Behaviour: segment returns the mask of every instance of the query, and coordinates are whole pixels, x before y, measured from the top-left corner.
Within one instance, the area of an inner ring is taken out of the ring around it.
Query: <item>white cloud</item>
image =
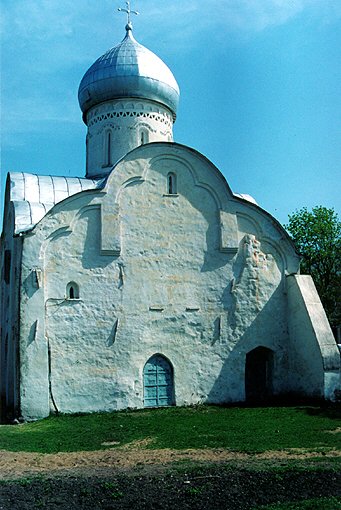
[[[331,20],[341,16],[341,2],[337,0],[209,0],[205,1],[195,0],[190,0],[186,2],[175,0],[171,3],[159,2],[151,0],[135,2],[143,7],[145,15],[152,20],[152,25],[162,27],[166,31],[165,25],[169,28],[171,24],[175,32],[180,27],[187,25],[190,31],[197,31],[205,27],[210,30],[215,27],[223,26],[228,29],[235,30],[259,31],[271,26],[281,25],[305,10],[313,11],[320,17]]]
[[[140,29],[159,31],[163,37],[174,34],[181,36],[180,28],[187,27],[190,33],[204,28],[211,29],[222,25],[226,28],[253,31],[261,30],[271,26],[283,24],[305,10],[313,11],[322,19],[331,20],[341,16],[341,0],[186,0],[161,1],[149,0],[136,0],[131,6],[141,12],[141,20],[133,20]],[[84,36],[96,45],[96,39],[101,39],[103,35],[110,31],[114,35],[125,22],[123,15],[116,12],[117,7],[125,3],[121,1],[103,0],[100,5],[92,0],[73,1],[67,0],[5,0],[2,16],[4,38],[29,39],[47,43],[52,40],[71,37],[81,43]],[[108,20],[108,16],[112,16],[112,21]]]

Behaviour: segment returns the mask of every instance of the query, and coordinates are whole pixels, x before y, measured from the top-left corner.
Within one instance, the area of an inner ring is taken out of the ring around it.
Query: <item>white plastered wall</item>
[[[143,368],[149,357],[156,353],[164,355],[173,364],[176,405],[204,402],[227,402],[245,400],[245,359],[248,352],[261,345],[274,351],[274,393],[279,394],[288,391],[288,347],[286,290],[283,281],[284,270],[296,271],[298,267],[298,259],[285,233],[273,219],[258,207],[234,197],[220,172],[199,153],[176,144],[158,143],[138,148],[124,158],[110,175],[104,191],[87,191],[74,196],[55,206],[24,241],[23,273],[26,286],[23,290],[21,340],[22,407],[25,417],[42,417],[55,408],[63,412],[109,410],[143,406]],[[70,281],[76,282],[80,290],[80,299],[67,300],[66,287]],[[167,194],[167,175],[173,171],[177,177],[177,194]],[[40,285],[30,280],[34,268],[41,271]]]

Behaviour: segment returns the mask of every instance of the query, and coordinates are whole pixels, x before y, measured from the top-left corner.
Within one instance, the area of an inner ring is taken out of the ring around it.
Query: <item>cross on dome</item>
[[[118,8],[118,11],[123,12],[125,12],[127,15],[127,21],[126,30],[132,30],[132,24],[130,15],[132,14],[139,15],[139,12],[130,9],[130,1],[126,1],[126,8]]]
[[[132,98],[151,101],[165,107],[171,114],[173,122],[176,117],[180,94],[178,85],[171,71],[159,57],[136,41],[132,34],[131,17],[138,12],[131,10],[131,2],[126,1],[126,7],[118,10],[125,12],[127,17],[126,33],[122,41],[97,59],[87,71],[83,77],[79,87],[79,101],[83,114],[83,119],[86,124],[90,121],[86,114],[96,105],[124,98]],[[103,171],[99,169],[98,175]]]

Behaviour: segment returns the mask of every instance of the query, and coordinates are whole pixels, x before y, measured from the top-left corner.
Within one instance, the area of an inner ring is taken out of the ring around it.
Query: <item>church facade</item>
[[[79,100],[87,130],[87,165],[85,178],[70,178],[14,173],[8,175],[6,187],[4,225],[1,241],[2,278],[1,291],[1,396],[4,413],[29,419],[43,418],[53,412],[70,413],[205,403],[224,403],[258,400],[289,394],[333,400],[340,387],[340,355],[312,279],[299,274],[299,257],[289,237],[281,225],[249,196],[234,194],[220,171],[201,153],[173,141],[173,129],[179,98],[179,88],[171,71],[158,57],[137,42],[128,23],[124,40],[99,58],[86,73],[79,87]]]

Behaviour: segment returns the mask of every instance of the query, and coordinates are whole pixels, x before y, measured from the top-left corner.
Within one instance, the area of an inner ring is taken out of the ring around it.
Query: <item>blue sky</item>
[[[304,206],[322,205],[334,208],[340,214],[341,178],[341,0],[181,0],[131,0],[132,7],[142,14],[133,18],[135,38],[162,58],[172,70],[179,84],[181,93],[180,106],[174,130],[175,141],[194,147],[210,159],[223,173],[234,192],[251,194],[261,206],[283,223],[287,221],[289,213]],[[124,7],[124,1],[103,0],[97,3],[91,0],[2,0],[2,112],[1,169],[2,197],[6,171],[22,171],[43,174],[85,176],[85,126],[82,121],[77,99],[78,85],[87,68],[109,48],[119,43],[125,35],[125,16],[117,11],[118,6]]]

